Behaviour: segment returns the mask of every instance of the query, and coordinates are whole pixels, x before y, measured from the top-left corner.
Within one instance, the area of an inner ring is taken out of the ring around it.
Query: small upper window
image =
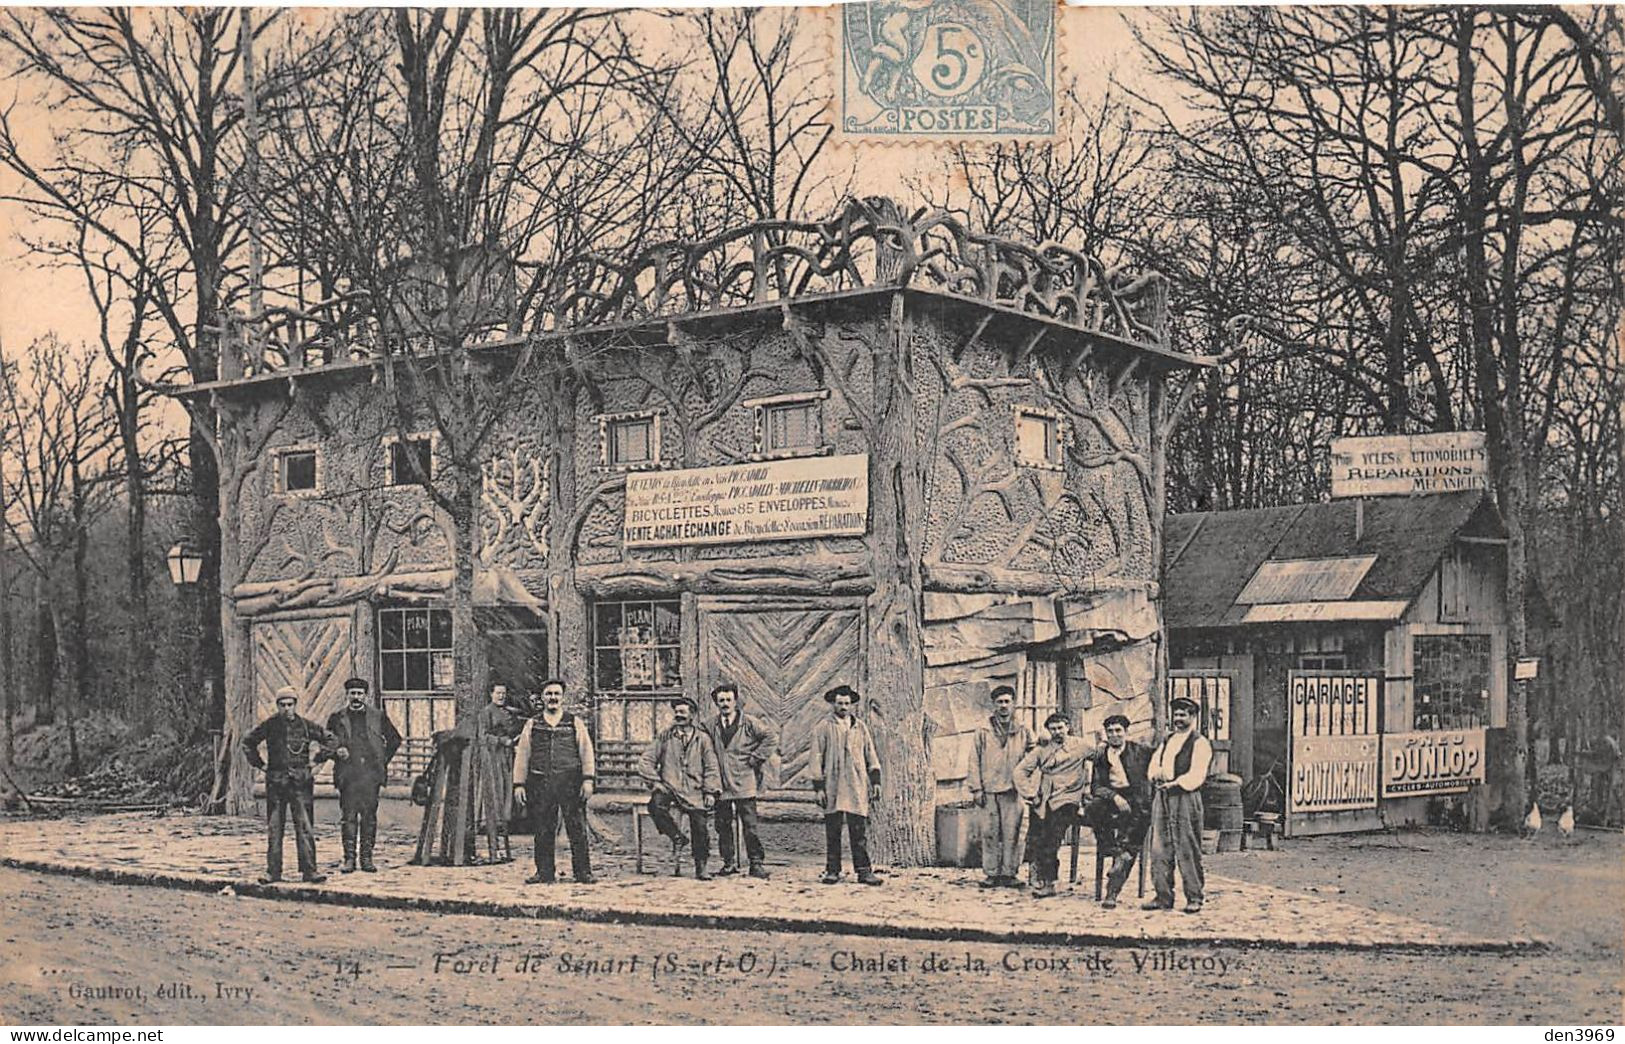
[[[828,396],[827,391],[812,393],[796,393],[749,400],[743,403],[756,411],[755,453],[764,456],[788,456],[818,453],[825,449],[822,421],[822,400]]]
[[[309,494],[318,491],[318,465],[316,448],[308,447],[290,447],[277,452],[275,456],[275,481],[277,492],[292,494]]]
[[[388,443],[389,481],[393,485],[420,484],[424,479],[432,477],[433,439],[426,435],[414,435],[393,440]]]
[[[658,463],[660,450],[658,414],[649,412],[608,415],[600,417],[600,464],[614,468],[635,468],[652,466]]]
[[[1017,463],[1022,466],[1060,469],[1063,465],[1064,420],[1055,412],[1029,407],[1017,407],[1015,411],[1015,443]]]

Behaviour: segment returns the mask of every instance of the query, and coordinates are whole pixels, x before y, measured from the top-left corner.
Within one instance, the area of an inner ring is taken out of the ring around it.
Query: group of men
[[[1113,861],[1102,906],[1113,908],[1150,830],[1154,896],[1145,909],[1173,909],[1175,870],[1182,880],[1187,913],[1199,912],[1203,902],[1201,787],[1211,764],[1212,748],[1196,727],[1199,707],[1187,698],[1172,701],[1170,735],[1153,749],[1126,739],[1131,723],[1122,714],[1106,718],[1099,748],[1073,735],[1066,715],[1050,714],[1042,738],[1014,718],[1015,689],[1003,684],[990,690],[993,713],[974,739],[968,782],[973,800],[986,811],[982,828],[983,887],[1018,887],[1022,828],[1026,823],[1035,899],[1056,895],[1060,845],[1080,820],[1094,831],[1100,852]],[[710,881],[710,830],[715,827],[722,863],[716,874],[768,878],[756,806],[778,750],[778,733],[764,718],[746,713],[738,686],[724,682],[710,692],[713,713],[700,721],[696,702],[685,696],[671,696],[672,721],[644,751],[637,770],[650,789],[648,812],[658,832],[692,855],[694,877]],[[345,872],[373,872],[379,792],[402,738],[361,678],[345,682],[346,703],[321,726],[298,715],[295,689],[277,691],[277,712],[243,738],[249,762],[266,773],[268,838],[266,882],[281,880],[284,824],[293,817],[301,878],[314,884],[326,879],[317,871],[313,826],[313,765],[332,758],[340,805]],[[477,728],[491,783],[481,785],[485,816],[507,823],[512,799],[501,779],[524,797],[534,835],[534,872],[525,883],[546,884],[556,881],[555,839],[561,817],[570,842],[573,878],[580,884],[594,884],[586,810],[596,782],[596,753],[586,722],[566,707],[566,685],[552,678],[527,697],[511,695],[497,682]],[[859,712],[859,694],[846,684],[824,693],[831,713],[812,730],[808,773],[826,830],[825,884],[842,881],[842,833],[850,844],[852,869],[859,884],[879,886],[866,843],[871,802],[880,797],[881,765],[873,736]],[[742,868],[734,824],[744,839]]]
[[[326,877],[317,870],[314,829],[314,766],[326,760],[334,760],[333,781],[339,795],[343,852],[342,872],[377,872],[374,856],[379,796],[387,775],[387,765],[401,745],[402,737],[382,709],[369,698],[370,686],[365,679],[351,678],[344,683],[345,705],[328,717],[325,727],[297,714],[298,692],[289,686],[275,692],[276,714],[259,723],[241,742],[250,765],[264,770],[268,821],[267,870],[260,883],[270,883],[282,880],[284,828],[290,815],[294,823],[298,868],[305,883],[321,883]],[[263,743],[267,751],[262,759],[259,748]]]
[[[1143,906],[1145,910],[1174,908],[1174,873],[1178,871],[1186,900],[1185,913],[1200,912],[1205,898],[1200,846],[1203,812],[1200,792],[1212,760],[1212,747],[1196,728],[1199,706],[1183,696],[1171,702],[1169,736],[1154,749],[1126,739],[1131,722],[1120,713],[1104,719],[1104,743],[1098,748],[1071,734],[1071,723],[1063,713],[1051,714],[1044,723],[1048,736],[1040,738],[1013,716],[1015,689],[1001,685],[990,690],[994,713],[974,737],[968,780],[971,797],[984,811],[982,845],[984,888],[1021,887],[1016,875],[1023,856],[1019,841],[1026,820],[1035,899],[1056,896],[1060,848],[1068,833],[1081,821],[1093,829],[1100,854],[1113,860],[1101,906],[1113,909],[1150,830],[1152,875],[1156,895]]]

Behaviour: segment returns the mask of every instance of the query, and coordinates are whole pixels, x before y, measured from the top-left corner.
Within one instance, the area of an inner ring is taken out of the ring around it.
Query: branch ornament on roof
[[[703,241],[659,243],[628,259],[588,251],[535,274],[540,290],[524,296],[536,303],[524,319],[530,333],[550,333],[728,310],[864,289],[918,288],[990,304],[1145,346],[1163,348],[1169,343],[1167,283],[1160,274],[1106,266],[1100,259],[1053,242],[1032,245],[974,231],[947,211],[921,209],[908,217],[891,198],[850,198],[835,217],[822,221],[771,220],[748,223]],[[269,309],[259,324],[236,314],[221,325],[230,349],[224,379],[369,355],[360,329],[370,325],[364,293],[352,292],[305,310]],[[248,326],[264,326],[258,339],[246,335]]]

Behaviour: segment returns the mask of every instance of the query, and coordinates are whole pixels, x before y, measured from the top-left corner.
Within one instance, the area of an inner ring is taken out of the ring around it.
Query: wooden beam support
[[[593,597],[607,597],[646,593],[666,593],[680,589],[699,594],[863,594],[874,588],[869,554],[852,554],[811,559],[707,559],[691,561],[628,562],[576,566],[574,579],[580,591]]]

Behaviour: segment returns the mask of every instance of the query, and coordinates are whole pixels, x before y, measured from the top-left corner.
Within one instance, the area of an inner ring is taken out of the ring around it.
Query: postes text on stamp
[[[1051,136],[1055,130],[1056,9],[1053,0],[875,0],[839,7],[841,74],[837,81],[838,126],[844,137],[858,139],[935,139]]]

